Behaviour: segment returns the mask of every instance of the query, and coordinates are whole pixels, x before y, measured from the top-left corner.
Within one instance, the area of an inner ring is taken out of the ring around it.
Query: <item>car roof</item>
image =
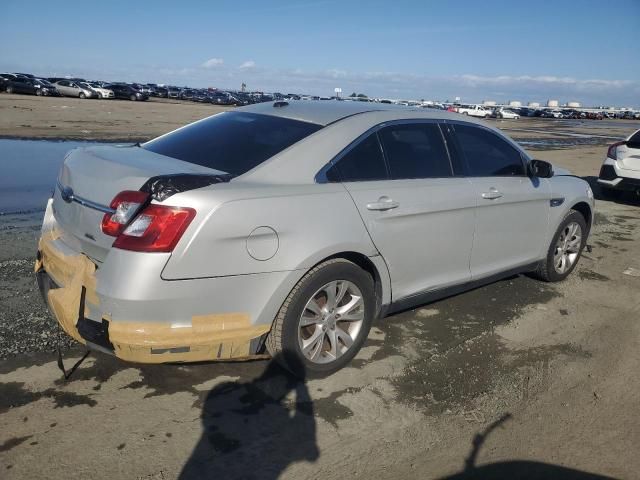
[[[373,102],[347,101],[328,101],[288,100],[286,101],[265,102],[238,108],[239,111],[283,117],[317,124],[324,126],[354,115],[370,112],[388,112],[398,111],[398,119],[408,112],[424,112],[424,118],[444,118],[443,111],[430,111],[431,109],[418,108]]]

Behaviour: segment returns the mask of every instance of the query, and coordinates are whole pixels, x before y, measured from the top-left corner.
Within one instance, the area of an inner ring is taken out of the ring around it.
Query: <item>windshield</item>
[[[167,156],[235,175],[241,175],[297,142],[322,128],[320,125],[268,115],[238,112],[225,112],[197,122],[144,144],[142,148]]]

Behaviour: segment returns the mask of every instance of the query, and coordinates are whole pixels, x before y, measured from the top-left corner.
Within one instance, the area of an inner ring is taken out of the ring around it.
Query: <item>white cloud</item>
[[[213,68],[221,66],[224,64],[224,60],[221,58],[212,58],[203,62],[201,66],[205,68]]]
[[[465,74],[457,77],[462,83],[471,86],[494,85],[533,86],[537,85],[570,87],[592,89],[599,89],[624,88],[633,85],[633,81],[625,80],[584,79],[577,79],[572,77],[540,76],[531,76],[527,75],[517,76],[511,76],[503,75],[490,77]]]
[[[252,60],[248,60],[244,62],[238,67],[241,69],[250,69],[255,67],[256,65],[256,63]]]

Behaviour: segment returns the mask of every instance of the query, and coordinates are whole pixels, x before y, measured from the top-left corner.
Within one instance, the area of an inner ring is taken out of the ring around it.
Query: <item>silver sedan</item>
[[[370,103],[277,101],[249,106],[209,117],[140,145],[101,146],[75,149],[67,155],[45,215],[36,266],[41,287],[50,308],[66,332],[80,342],[128,361],[153,363],[245,358],[268,351],[295,373],[328,374],[348,364],[365,342],[373,320],[520,272],[531,272],[544,281],[562,281],[574,270],[587,240],[593,217],[594,198],[587,183],[541,160],[535,160],[501,132],[477,120],[454,113]]]
[[[88,85],[84,83],[71,80],[60,80],[55,83],[56,89],[64,96],[74,97],[83,99],[88,98],[98,98],[99,94],[92,88]]]

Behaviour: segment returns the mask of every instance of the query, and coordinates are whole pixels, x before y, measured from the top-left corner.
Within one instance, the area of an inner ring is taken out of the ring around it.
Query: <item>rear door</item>
[[[351,195],[375,245],[385,260],[390,271],[394,301],[427,291],[470,280],[469,260],[473,237],[475,199],[468,179],[455,176],[439,126],[434,122],[395,122],[379,129],[357,142],[337,160],[327,176],[333,180],[341,180]]]
[[[57,88],[59,92],[63,95],[68,96],[73,95],[73,94],[69,86],[69,82],[65,80],[61,81],[59,81],[56,85]]]
[[[528,176],[522,153],[506,140],[491,130],[479,125],[461,122],[456,122],[448,133],[454,133],[457,141],[453,149],[466,165],[477,207],[475,219],[475,234],[471,258],[471,271],[473,279],[481,278],[537,261],[544,256],[548,226],[551,192],[548,180]]]

